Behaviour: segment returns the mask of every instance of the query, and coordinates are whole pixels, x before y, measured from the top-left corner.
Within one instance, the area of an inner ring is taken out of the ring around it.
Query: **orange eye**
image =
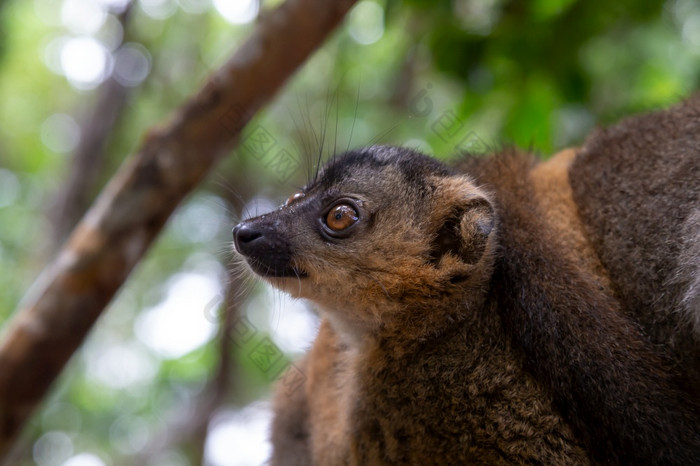
[[[305,193],[301,192],[296,192],[289,197],[285,203],[285,207],[300,199],[304,197],[305,197]]]
[[[345,230],[357,222],[359,218],[358,212],[351,205],[345,204],[339,204],[331,209],[326,218],[326,225],[332,230],[338,232]]]

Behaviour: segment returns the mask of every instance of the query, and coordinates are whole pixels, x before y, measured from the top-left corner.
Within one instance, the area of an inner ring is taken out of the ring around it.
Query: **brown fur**
[[[280,384],[275,395],[273,408],[275,415],[272,423],[271,436],[271,442],[275,446],[271,460],[271,465],[304,466],[311,465],[313,461],[309,446],[310,438],[309,399],[306,392],[303,388],[294,390],[290,390]],[[307,357],[295,363],[296,367],[307,372]]]
[[[514,154],[491,163],[475,162],[470,168],[480,182],[499,183],[502,228],[500,242],[506,245],[494,278],[494,299],[499,301],[505,325],[528,357],[528,368],[553,391],[558,406],[577,431],[596,460],[638,464],[689,464],[700,450],[698,399],[691,393],[684,393],[679,375],[691,376],[688,371],[676,372],[645,337],[637,322],[625,316],[618,301],[601,285],[602,279],[567,259],[568,253],[560,242],[555,228],[546,222],[547,216],[533,202],[536,198],[531,185],[519,181],[518,173],[525,173],[531,163]]]
[[[697,315],[700,232],[697,210],[700,194],[700,125],[697,100],[676,109],[629,122],[593,137],[581,150],[563,152],[545,164],[512,150],[490,158],[466,158],[453,170],[404,148],[372,147],[338,157],[287,206],[235,228],[236,247],[254,268],[276,287],[318,303],[324,320],[306,365],[307,381],[302,391],[277,398],[277,418],[273,426],[274,464],[586,464],[590,462],[629,464],[690,464],[700,456],[700,410],[698,406],[698,349],[693,327]],[[338,202],[354,205],[359,219],[346,236],[336,237],[323,230],[324,214]],[[635,141],[651,132],[653,141],[645,148]],[[657,156],[671,158],[671,167]],[[662,129],[652,131],[657,119]]]
[[[670,359],[684,370],[691,369],[696,383],[700,378],[700,288],[700,190],[698,186],[700,178],[700,94],[685,104],[663,112],[632,118],[610,129],[598,132],[588,142],[571,169],[579,175],[571,179],[574,195],[580,206],[581,215],[596,251],[615,284],[615,293],[626,313],[641,323],[645,334],[655,345],[659,354]],[[694,385],[694,394],[700,393],[700,385]]]
[[[574,149],[568,149],[557,154],[547,161],[536,166],[529,174],[533,192],[540,210],[546,215],[546,221],[552,229],[568,261],[584,271],[593,271],[591,275],[599,281],[600,286],[608,292],[611,288],[606,272],[590,242],[584,233],[584,227],[579,215],[569,180],[569,169],[578,151]]]

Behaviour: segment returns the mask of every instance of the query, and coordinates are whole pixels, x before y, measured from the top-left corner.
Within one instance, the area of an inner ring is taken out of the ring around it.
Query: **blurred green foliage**
[[[241,200],[261,196],[277,204],[314,172],[317,157],[374,142],[412,145],[443,159],[463,150],[480,152],[512,144],[546,154],[581,142],[594,125],[609,123],[629,114],[675,103],[699,88],[700,80],[700,4],[693,0],[638,1],[566,0],[388,0],[360,3],[340,29],[290,82],[286,90],[248,126],[240,144],[180,210],[71,363],[31,424],[19,464],[58,465],[82,452],[91,452],[105,464],[181,464],[197,464],[200,453],[190,442],[182,442],[149,457],[148,452],[161,432],[166,432],[176,417],[186,415],[216,369],[220,355],[214,328],[220,316],[220,299],[192,306],[195,319],[211,321],[212,329],[202,344],[182,355],[169,356],[150,344],[144,318],[173,294],[172,277],[200,274],[219,284],[219,299],[228,281],[225,270],[231,264],[229,231],[243,213]],[[87,36],[103,40],[116,17],[114,2],[106,2],[110,19],[94,32],[76,32],[67,25],[66,0],[0,1],[0,317],[4,322],[55,251],[49,240],[53,226],[47,216],[53,196],[62,189],[71,158],[66,132],[83,126],[101,88],[75,84],[61,70],[60,41]],[[107,162],[98,184],[105,183],[128,154],[137,147],[145,130],[163,120],[206,80],[207,74],[225,60],[253,27],[252,23],[230,25],[208,1],[139,1],[126,27],[126,41],[146,47],[150,64],[148,77],[130,90],[129,101],[107,143]],[[271,378],[251,356],[265,336],[277,343],[288,323],[287,300],[246,281],[247,292],[238,299],[251,338],[232,345],[236,380],[223,406],[240,407],[268,393]],[[275,138],[264,152],[251,150],[250,141],[262,131]],[[246,464],[246,457],[233,451],[230,461],[209,454],[208,464]],[[304,348],[285,349],[278,364],[283,366]]]

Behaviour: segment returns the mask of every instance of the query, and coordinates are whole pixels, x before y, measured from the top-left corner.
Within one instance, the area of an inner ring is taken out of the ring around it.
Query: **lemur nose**
[[[263,233],[259,230],[247,223],[243,222],[235,226],[232,232],[236,249],[240,253],[245,255],[250,252],[252,243],[259,238],[263,237]]]

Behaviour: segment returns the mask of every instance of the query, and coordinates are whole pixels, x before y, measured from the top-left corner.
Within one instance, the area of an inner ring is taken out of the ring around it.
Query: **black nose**
[[[235,246],[237,251],[242,254],[247,255],[251,252],[251,248],[256,241],[263,237],[263,233],[259,230],[247,223],[240,223],[232,230]]]
[[[292,252],[291,246],[287,238],[287,233],[285,229],[263,218],[258,218],[239,223],[232,231],[236,250],[245,257],[248,264],[253,271],[262,276],[271,277],[294,277],[301,278],[307,276],[304,272],[291,265]]]

